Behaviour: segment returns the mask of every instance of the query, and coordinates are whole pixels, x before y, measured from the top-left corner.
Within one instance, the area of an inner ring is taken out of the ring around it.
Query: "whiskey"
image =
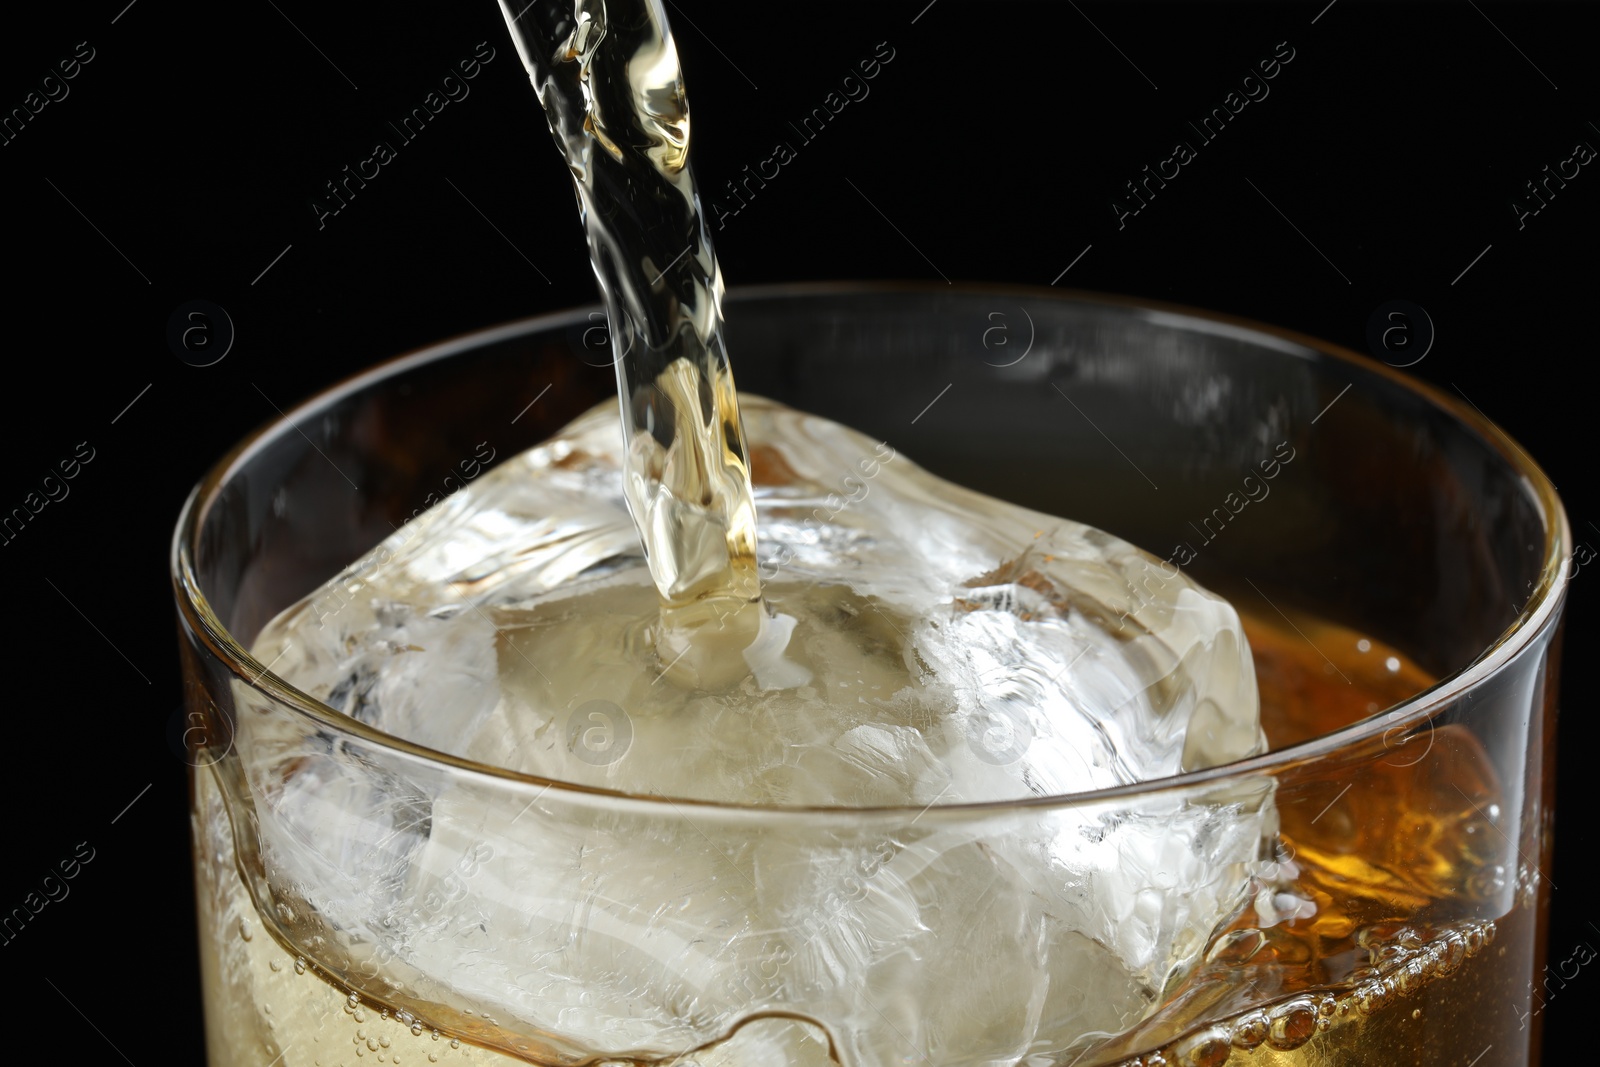
[[[1059,1060],[1079,1067],[1417,1065],[1520,1066],[1533,1061],[1537,923],[1533,885],[1523,880],[1509,912],[1478,918],[1485,879],[1500,877],[1476,842],[1497,836],[1491,822],[1498,787],[1471,757],[1479,742],[1460,728],[1443,726],[1429,734],[1392,739],[1386,775],[1340,796],[1336,777],[1307,804],[1279,804],[1283,824],[1277,854],[1294,873],[1276,872],[1272,891],[1312,901],[1315,912],[1264,925],[1252,904],[1213,933],[1200,964],[1177,985],[1147,1023],[1128,1034],[1104,1038]],[[537,1039],[479,1016],[472,1038],[441,1029],[425,1008],[390,1003],[331,974],[306,947],[278,940],[277,924],[259,915],[239,876],[229,821],[211,768],[197,775],[193,812],[211,1067],[356,1067],[371,1063],[432,1063],[504,1067],[575,1062],[515,1051]],[[1274,749],[1335,731],[1426,689],[1433,680],[1394,648],[1336,625],[1296,616],[1293,630],[1269,612],[1243,614],[1260,686],[1263,724]],[[747,1023],[726,1040],[686,1056],[682,1048],[648,1063],[829,1065],[829,1041],[820,1021],[767,1018]]]

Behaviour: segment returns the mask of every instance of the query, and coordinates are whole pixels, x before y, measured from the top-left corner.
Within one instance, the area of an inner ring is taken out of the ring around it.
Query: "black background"
[[[95,0],[12,21],[0,42],[0,109],[10,111],[85,40],[95,57],[0,153],[9,362],[0,510],[10,511],[84,440],[96,451],[70,488],[0,550],[7,595],[6,824],[0,910],[9,911],[83,840],[97,851],[70,889],[1,949],[16,1056],[38,1058],[59,1039],[87,1062],[202,1063],[184,765],[168,744],[179,693],[167,559],[170,530],[187,490],[232,442],[288,405],[377,360],[462,331],[596,299],[571,191],[494,3],[484,0],[424,8],[254,0],[236,4]],[[883,41],[895,54],[855,103],[715,236],[729,284],[850,277],[1049,283],[1074,262],[1061,284],[1218,309],[1364,349],[1368,315],[1393,298],[1425,307],[1438,339],[1412,373],[1474,401],[1543,464],[1565,497],[1577,542],[1600,545],[1588,425],[1600,167],[1590,164],[1521,229],[1510,205],[1522,184],[1599,137],[1593,5],[1517,3],[1037,4],[956,0],[717,6],[669,3],[694,112],[694,169],[709,192],[757,161]],[[1595,646],[1597,579],[1580,570],[1570,590],[1552,960],[1594,935],[1580,860],[1593,836],[1583,756],[1597,735],[1576,682]],[[1123,182],[1166,157],[1185,125],[1286,40],[1296,56],[1255,103],[1120,231],[1110,205]],[[221,304],[237,330],[227,358],[203,369],[181,362],[165,340],[169,315],[193,298]],[[496,57],[412,144],[399,145],[385,124],[413,107],[484,40]],[[380,139],[397,143],[398,157],[320,228],[310,202]],[[1551,1047],[1568,1047],[1582,1027],[1587,971],[1545,1011]]]

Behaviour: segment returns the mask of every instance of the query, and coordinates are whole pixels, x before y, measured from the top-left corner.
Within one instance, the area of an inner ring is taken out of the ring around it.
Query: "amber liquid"
[[[1082,1063],[1115,1062],[1121,1067],[1355,1067],[1445,1067],[1524,1067],[1538,1062],[1538,1034],[1532,999],[1540,962],[1536,870],[1522,871],[1513,908],[1505,915],[1425,922],[1416,917],[1470,913],[1487,877],[1520,877],[1494,869],[1492,853],[1505,843],[1489,819],[1499,796],[1478,740],[1458,726],[1386,738],[1391,757],[1363,770],[1359,787],[1331,766],[1323,790],[1303,789],[1305,798],[1280,796],[1281,854],[1297,867],[1294,890],[1314,902],[1314,914],[1262,929],[1250,912],[1214,937],[1204,962],[1168,998],[1169,1009],[1120,1045],[1140,1053],[1108,1061],[1091,1054]],[[1393,649],[1334,625],[1298,616],[1290,627],[1241,609],[1257,668],[1263,723],[1275,750],[1359,721],[1427,688],[1434,680]],[[1215,1005],[1202,1013],[1193,1006],[1210,999]],[[1206,1025],[1182,1025],[1199,1013]],[[1256,1006],[1230,1012],[1253,998]]]
[[[1538,969],[1537,882],[1524,870],[1509,913],[1485,917],[1478,889],[1504,845],[1489,817],[1499,797],[1477,740],[1458,726],[1388,739],[1392,757],[1362,771],[1360,787],[1350,787],[1337,766],[1279,793],[1283,886],[1312,906],[1269,925],[1252,906],[1214,936],[1204,961],[1164,996],[1164,1007],[1135,1032],[1029,1066],[1214,1067],[1317,1065],[1524,1067],[1538,1060],[1534,981]],[[304,950],[279,943],[245,891],[234,865],[232,834],[211,769],[201,768],[195,782],[195,826],[204,977],[211,1067],[356,1067],[368,1064],[448,1063],[469,1067],[519,1067],[539,1060],[513,1053],[527,1038],[496,1031],[491,1019],[474,1029],[473,1039],[437,1030],[424,1012],[412,1015],[330,981]],[[1396,651],[1337,626],[1297,617],[1292,627],[1247,611],[1244,616],[1256,663],[1266,730],[1275,750],[1351,724],[1427,688],[1433,681]],[[829,1065],[827,1035],[810,1023],[769,1019],[752,1023],[721,1044],[694,1054],[698,1067],[781,1067],[782,1063]]]

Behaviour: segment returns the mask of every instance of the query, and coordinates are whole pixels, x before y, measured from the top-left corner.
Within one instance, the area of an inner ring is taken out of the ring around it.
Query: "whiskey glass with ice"
[[[433,506],[614,394],[609,366],[588,366],[573,345],[595,326],[588,309],[488,330],[395,360],[312,399],[243,442],[200,483],[178,522],[172,562],[192,731],[193,826],[211,1064],[529,1063],[1134,1065],[1535,1063],[1550,833],[1556,662],[1570,535],[1552,486],[1524,454],[1481,416],[1384,367],[1304,336],[1185,310],[1035,289],[845,284],[734,291],[724,305],[743,388],[857,428],[943,478],[1041,512],[1087,522],[1150,551],[1152,586],[1122,590],[1129,612],[1176,566],[1233,602],[1251,646],[1267,753],[1130,784],[986,803],[756,805],[622,789],[639,724],[615,704],[589,703],[553,720],[543,739],[583,766],[566,780],[459,755],[457,709],[419,702],[413,730],[390,732],[345,699],[346,715],[299,688],[250,651],[274,616],[316,590],[318,617],[389,610],[325,582]],[[1002,674],[978,687],[993,704],[963,740],[975,767],[1019,767],[1046,742],[1020,688]],[[824,512],[872,489],[863,468],[816,495]],[[985,345],[997,311],[1011,318],[1018,358]],[[774,472],[756,469],[757,511],[775,508]],[[989,585],[1029,587],[1022,572],[983,576]],[[860,736],[840,760],[884,754]]]

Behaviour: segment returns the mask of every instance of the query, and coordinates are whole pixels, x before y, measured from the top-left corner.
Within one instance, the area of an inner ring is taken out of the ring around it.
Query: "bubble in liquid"
[[[1269,1012],[1269,1026],[1267,1042],[1273,1048],[1282,1051],[1289,1051],[1299,1047],[1311,1038],[1316,1031],[1317,1013],[1315,1004],[1306,998],[1297,998],[1276,1007]]]
[[[1233,1044],[1241,1049],[1250,1050],[1259,1046],[1267,1039],[1269,1022],[1265,1012],[1255,1011],[1241,1016],[1235,1024],[1232,1037]]]
[[[1453,973],[1467,958],[1468,948],[1466,940],[1460,933],[1453,931],[1446,935],[1443,941],[1443,950],[1439,964],[1440,973],[1446,975]]]
[[[1183,1067],[1224,1067],[1231,1055],[1230,1034],[1223,1027],[1215,1027],[1185,1039],[1177,1048],[1177,1055]]]

